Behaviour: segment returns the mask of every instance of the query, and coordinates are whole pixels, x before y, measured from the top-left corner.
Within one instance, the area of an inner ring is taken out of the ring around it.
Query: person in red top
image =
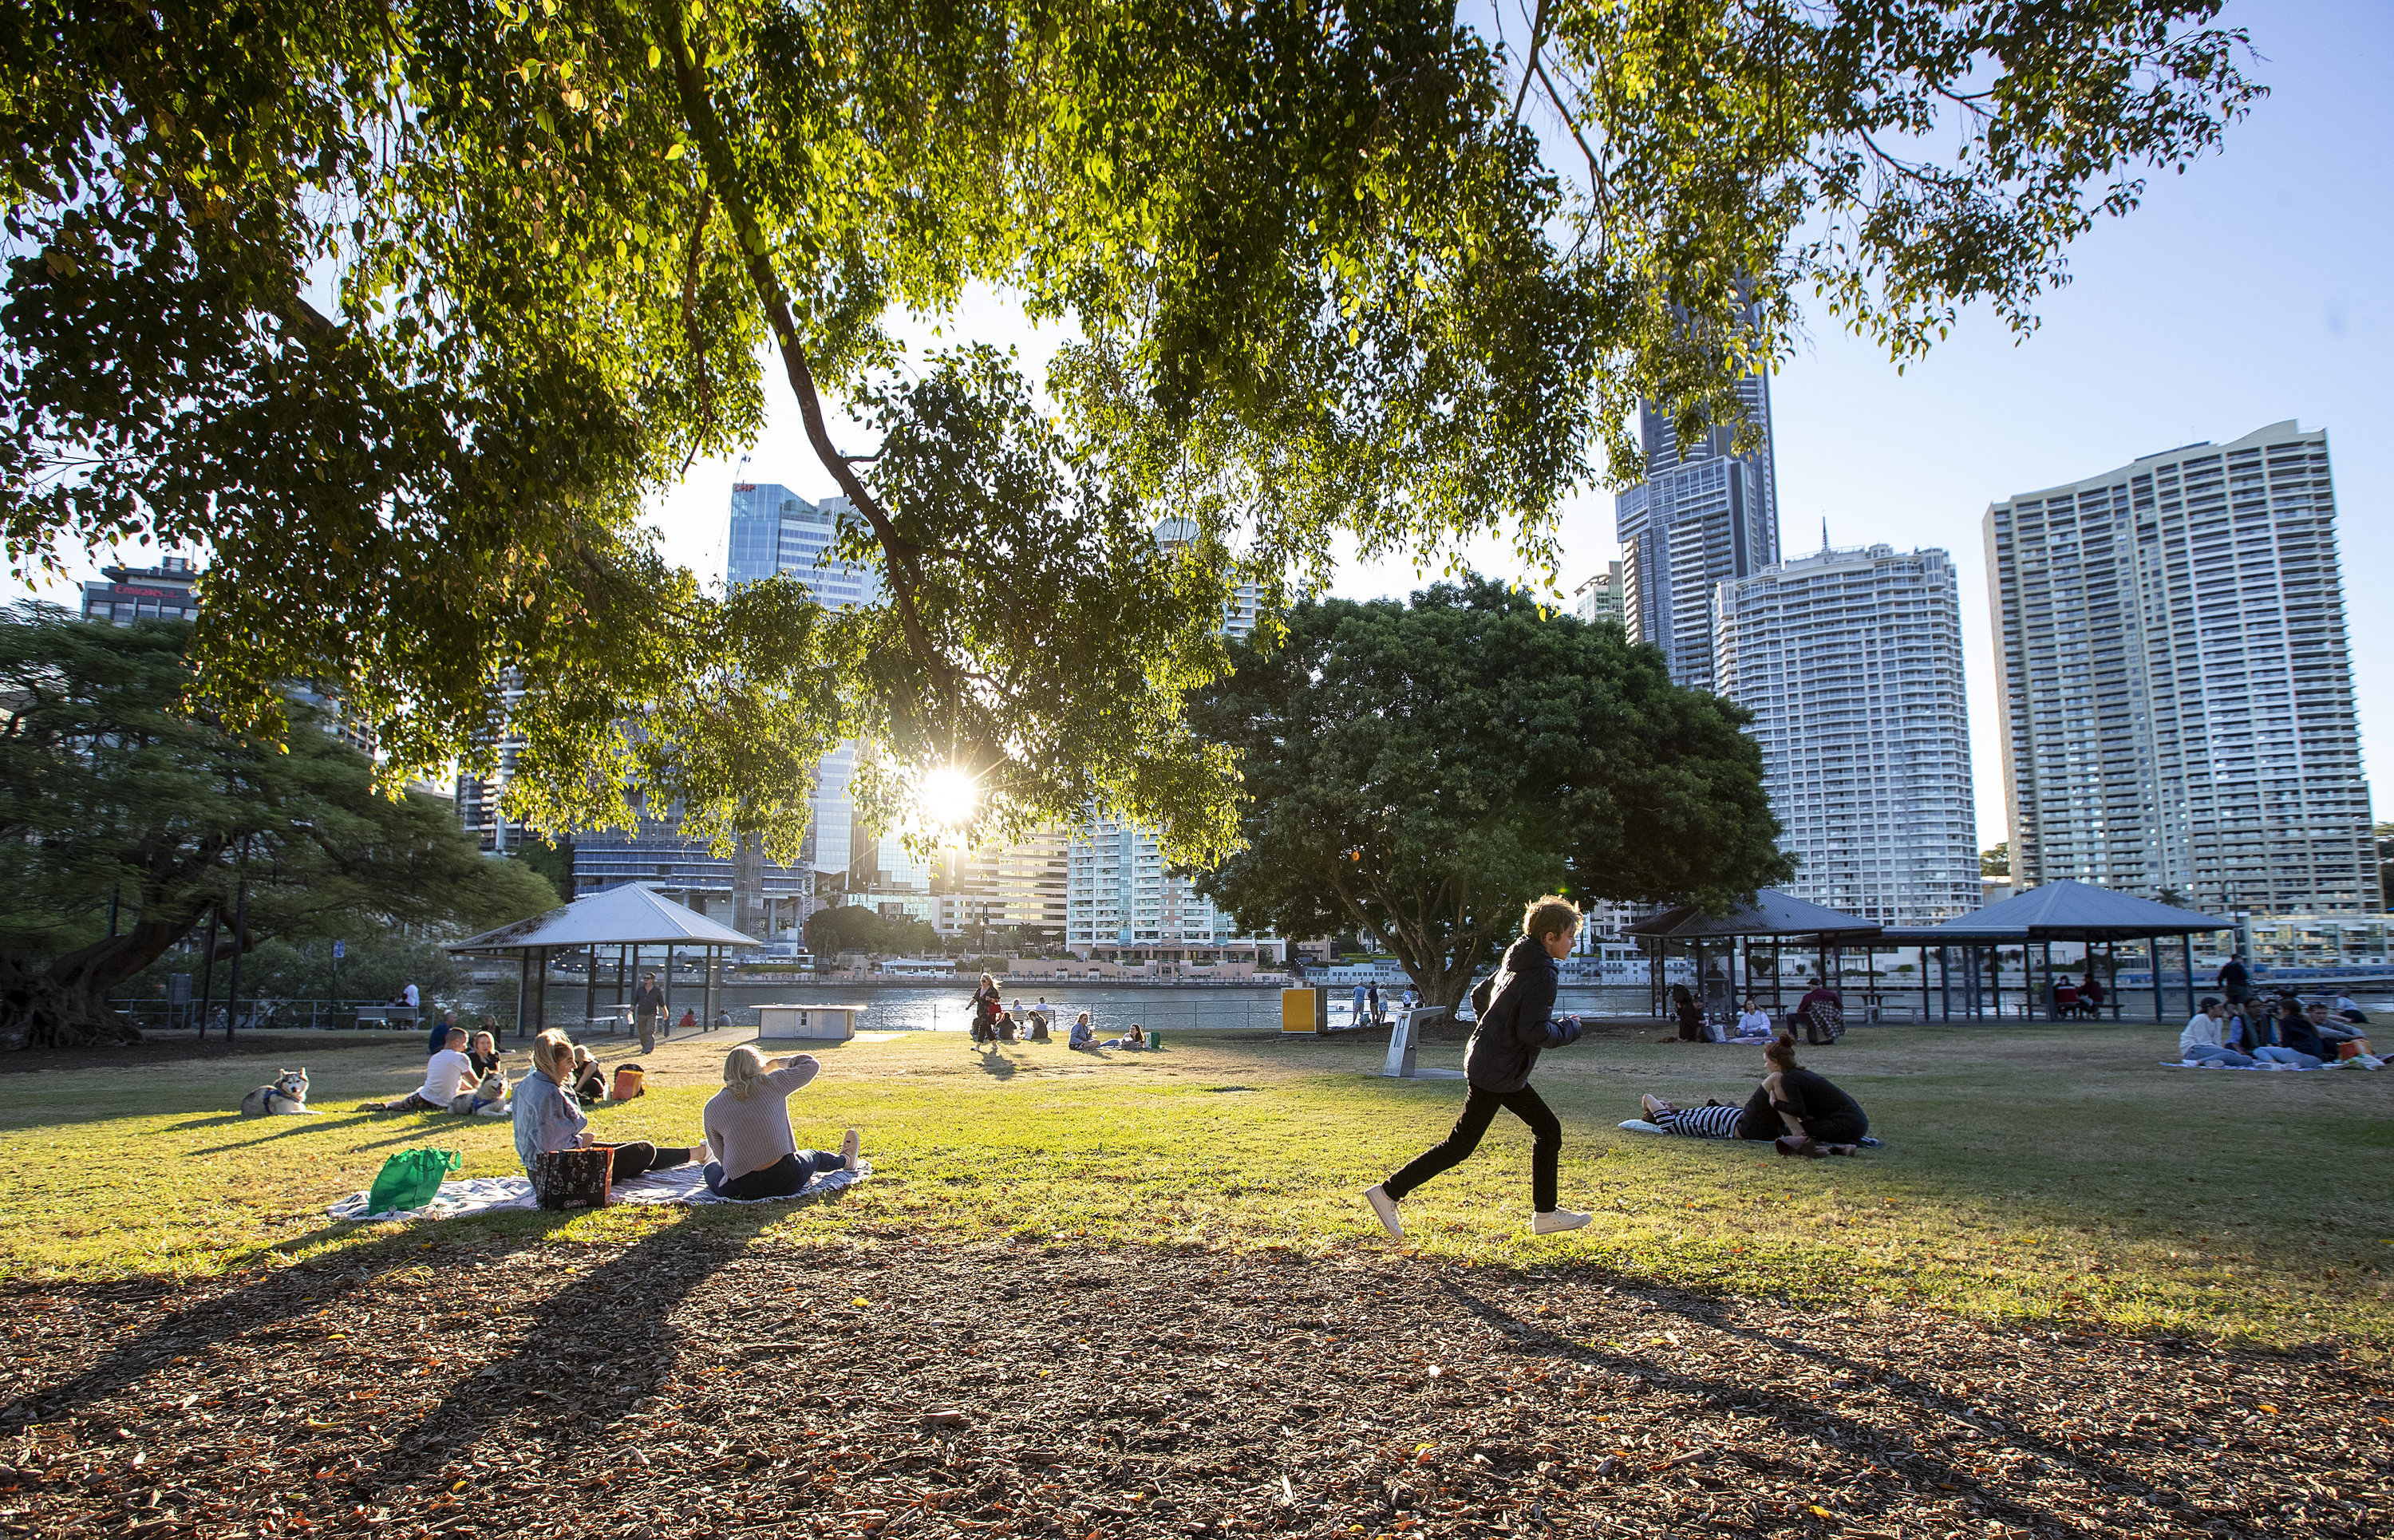
[[[1832,1043],[1842,1030],[1843,1008],[1841,994],[1825,985],[1822,977],[1815,976],[1809,981],[1811,987],[1799,1002],[1794,1019],[1804,1024],[1808,1042],[1816,1045]]]

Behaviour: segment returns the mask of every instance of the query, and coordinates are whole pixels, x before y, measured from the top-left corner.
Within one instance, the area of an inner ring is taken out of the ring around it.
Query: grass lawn
[[[1639,1137],[1616,1129],[1648,1089],[1677,1099],[1743,1099],[1760,1070],[1757,1050],[1603,1037],[1546,1057],[1536,1082],[1565,1122],[1563,1203],[1598,1210],[1594,1225],[1563,1238],[1528,1236],[1528,1136],[1503,1117],[1477,1157],[1407,1203],[1410,1244],[1428,1258],[1499,1267],[1562,1257],[1647,1280],[1736,1296],[1921,1302],[1969,1315],[2043,1318],[2278,1346],[2343,1337],[2376,1358],[2394,1336],[2385,1268],[2394,1261],[2394,1073],[2264,1074],[2159,1069],[2175,1033],[2157,1028],[1864,1028],[1806,1060],[1857,1096],[1888,1147],[1856,1161],[1782,1162],[1767,1147]],[[1279,1249],[1330,1257],[1388,1245],[1356,1193],[1440,1136],[1464,1096],[1461,1083],[1374,1079],[1380,1049],[1355,1040],[1174,1034],[1161,1053],[1086,1058],[1050,1046],[978,1054],[954,1034],[826,1046],[823,1075],[792,1103],[801,1140],[831,1145],[847,1124],[861,1125],[877,1176],[835,1203],[794,1207],[756,1232],[759,1241],[1006,1238],[1073,1246]],[[319,1118],[243,1120],[230,1111],[277,1061],[205,1061],[0,1077],[0,1278],[204,1273],[388,1244],[396,1228],[332,1225],[323,1206],[366,1183],[392,1151],[428,1144],[463,1151],[466,1176],[516,1173],[509,1125],[498,1120],[353,1113],[356,1101],[403,1095],[421,1073],[416,1044],[394,1036],[388,1052],[351,1051],[310,1062]],[[659,1045],[646,1099],[592,1114],[599,1136],[691,1143],[732,1033]],[[559,1244],[633,1240],[676,1225],[756,1227],[764,1209],[622,1209],[559,1222],[529,1214],[442,1225],[443,1240],[484,1230]],[[1425,1061],[1460,1064],[1452,1046],[1425,1052]]]

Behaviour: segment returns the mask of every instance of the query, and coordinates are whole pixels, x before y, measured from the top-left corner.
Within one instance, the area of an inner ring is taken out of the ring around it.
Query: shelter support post
[[[2105,947],[2108,977],[2107,987],[2112,1018],[2116,1024],[2122,1018],[2123,1008],[2118,985],[2117,941],[2105,941]]]
[[[2194,1013],[2195,985],[2190,933],[2181,933],[2182,954],[2185,970],[2187,994],[2186,1014],[2190,1020]]]
[[[532,949],[525,949],[520,953],[520,973],[518,999],[516,1005],[516,1034],[520,1042],[526,1035],[527,1009],[533,956]]]
[[[2045,1017],[2049,1021],[2058,1020],[2058,993],[2053,968],[2052,943],[2049,939],[2040,943],[2044,970],[2044,996]]]
[[[2166,1023],[2167,1010],[2164,998],[2160,956],[2160,937],[2148,937],[2148,951],[2151,963],[2156,1023]]]

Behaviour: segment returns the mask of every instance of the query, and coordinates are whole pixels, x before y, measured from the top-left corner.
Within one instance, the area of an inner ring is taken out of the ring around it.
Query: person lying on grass
[[[858,1168],[859,1131],[848,1129],[838,1152],[796,1149],[786,1099],[815,1078],[821,1067],[812,1055],[796,1054],[769,1059],[752,1045],[741,1045],[726,1056],[723,1088],[709,1100],[704,1112],[704,1130],[712,1156],[704,1172],[709,1191],[737,1200],[780,1197],[796,1193],[820,1173]]]
[[[1135,1021],[1124,1036],[1108,1040],[1102,1046],[1108,1049],[1132,1049],[1144,1048],[1147,1045],[1147,1039],[1140,1025]]]
[[[1365,1190],[1363,1196],[1392,1238],[1403,1238],[1398,1204],[1417,1187],[1469,1157],[1501,1109],[1514,1113],[1532,1131],[1532,1231],[1541,1235],[1585,1226],[1592,1216],[1558,1207],[1559,1165],[1562,1139],[1560,1122],[1528,1082],[1542,1049],[1576,1043],[1583,1032],[1577,1016],[1550,1017],[1559,988],[1559,960],[1570,955],[1582,918],[1570,901],[1550,894],[1526,905],[1521,938],[1512,944],[1502,962],[1488,1007],[1476,1020],[1466,1051],[1467,1100],[1448,1137],[1382,1182]]]
[[[1788,1138],[1800,1141],[1786,1152],[1809,1156],[1854,1154],[1869,1125],[1858,1102],[1834,1084],[1797,1064],[1796,1038],[1783,1033],[1764,1050],[1769,1072],[1743,1108],[1717,1104],[1683,1109],[1651,1094],[1642,1099],[1644,1116],[1669,1133],[1692,1138],[1764,1141]]]
[[[403,1098],[379,1104],[377,1110],[387,1112],[449,1111],[462,1087],[475,1078],[472,1062],[465,1051],[468,1037],[464,1028],[451,1028],[445,1034],[444,1045],[432,1054],[428,1062],[425,1084]]]
[[[564,1032],[550,1028],[535,1037],[532,1049],[533,1069],[514,1090],[513,1125],[515,1144],[527,1176],[533,1175],[540,1154],[581,1148],[612,1151],[611,1179],[619,1183],[650,1171],[688,1164],[700,1152],[691,1147],[660,1147],[644,1140],[604,1145],[594,1141],[588,1131],[588,1121],[569,1084],[573,1075],[574,1046]]]

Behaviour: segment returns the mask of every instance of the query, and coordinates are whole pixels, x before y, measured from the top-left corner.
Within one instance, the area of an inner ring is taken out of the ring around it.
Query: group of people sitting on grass
[[[2383,1061],[2372,1053],[2366,1033],[2369,1019],[2355,1005],[2316,997],[2307,1004],[2290,994],[2270,1004],[2254,1000],[2224,1002],[2217,996],[2204,997],[2180,1034],[2181,1063],[2210,1068],[2314,1069],[2328,1065],[2347,1065],[2372,1070],[2383,1068]]]
[[[848,1129],[837,1152],[797,1148],[791,1124],[787,1099],[817,1076],[821,1065],[810,1054],[768,1057],[751,1044],[732,1048],[724,1062],[724,1088],[708,1100],[702,1113],[704,1141],[695,1147],[659,1146],[650,1141],[595,1141],[575,1087],[580,1050],[565,1033],[551,1028],[534,1038],[532,1073],[514,1089],[513,1124],[516,1149],[528,1175],[536,1171],[541,1154],[578,1149],[602,1149],[611,1152],[610,1176],[614,1182],[704,1159],[704,1181],[709,1192],[730,1199],[759,1199],[792,1195],[824,1172],[857,1169],[860,1146],[858,1130]]]
[[[1052,1010],[1044,998],[1027,1010],[1018,998],[1012,1009],[1004,1007],[993,976],[984,973],[973,996],[971,1041],[976,1047],[1015,1043],[1045,1044],[1051,1042],[1050,1024]],[[1134,1021],[1123,1035],[1098,1042],[1089,1011],[1081,1011],[1068,1032],[1067,1046],[1071,1050],[1138,1049],[1154,1046],[1153,1037]]]
[[[487,1030],[468,1034],[464,1027],[452,1024],[439,1029],[428,1061],[424,1084],[405,1097],[379,1104],[368,1104],[370,1109],[389,1112],[445,1111],[463,1114],[506,1115],[509,1087],[503,1073],[493,1033]]]

